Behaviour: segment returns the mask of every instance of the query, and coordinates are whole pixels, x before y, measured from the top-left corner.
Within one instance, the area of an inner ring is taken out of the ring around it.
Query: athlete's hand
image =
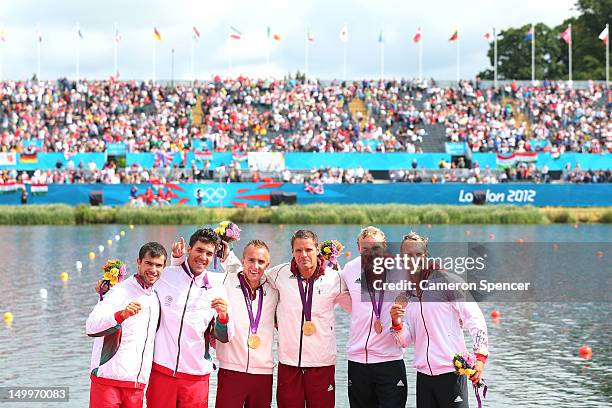
[[[172,244],[172,257],[176,258],[180,258],[184,255],[185,251],[185,242],[183,237],[181,237],[179,241]]]
[[[474,370],[476,371],[470,378],[474,385],[478,385],[478,384],[482,378],[484,371],[484,363],[481,361],[477,361],[474,366]]]
[[[393,327],[394,326],[399,326],[403,320],[406,312],[406,306],[396,303],[395,303],[391,306],[390,313]]]
[[[226,300],[222,298],[216,298],[212,300],[212,302],[211,307],[215,309],[218,314],[220,320],[226,320],[227,318],[227,314],[228,308]]]
[[[125,320],[126,319],[136,314],[141,310],[141,306],[139,302],[130,302],[122,312],[122,316]]]
[[[222,250],[223,254],[221,258],[221,261],[224,262],[227,258],[230,252],[230,245],[226,242],[222,240],[221,240],[220,244],[219,244]]]

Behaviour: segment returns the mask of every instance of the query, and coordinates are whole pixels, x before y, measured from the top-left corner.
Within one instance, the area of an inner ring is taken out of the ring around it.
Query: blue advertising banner
[[[612,205],[612,189],[610,184],[530,184],[524,183],[485,185],[463,184],[407,184],[403,183],[385,184],[338,184],[324,185],[323,194],[311,194],[305,191],[302,184],[262,183],[231,183],[172,184],[168,183],[162,185],[142,184],[136,186],[136,191],[131,194],[140,202],[157,202],[160,195],[171,204],[211,207],[269,207],[270,195],[274,193],[296,193],[298,204],[332,203],[337,204],[385,204],[390,203],[413,204],[437,204],[466,205],[472,203],[475,191],[485,193],[487,205],[501,204],[580,207]],[[63,203],[72,205],[89,203],[89,193],[93,191],[102,191],[105,205],[122,206],[130,201],[132,185],[125,184],[121,185],[79,184],[80,185],[51,184],[36,195],[30,195],[29,203],[39,204]],[[19,204],[19,191],[0,193],[0,204]]]
[[[466,154],[467,148],[467,143],[463,142],[446,142],[445,145],[445,150],[447,154],[451,155],[462,156]]]
[[[109,156],[123,156],[127,154],[127,145],[124,143],[110,143],[106,145],[108,146],[106,151]]]

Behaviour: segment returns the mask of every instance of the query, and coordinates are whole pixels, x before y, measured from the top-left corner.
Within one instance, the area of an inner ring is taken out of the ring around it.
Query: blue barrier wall
[[[169,189],[176,195],[171,199],[172,204],[197,205],[196,197],[199,188],[202,199],[201,205],[209,207],[256,206],[268,206],[271,192],[295,193],[299,204],[327,203],[350,204],[378,204],[391,203],[414,204],[440,204],[463,205],[472,203],[473,193],[477,191],[486,191],[488,204],[508,204],[542,206],[612,206],[612,185],[608,184],[507,184],[485,185],[461,184],[352,184],[324,185],[324,195],[312,195],[305,192],[302,185],[297,185],[274,183],[239,183],[229,184],[207,183],[194,184],[164,185],[164,191]],[[129,200],[131,185],[49,185],[47,193],[30,197],[29,203],[41,204],[64,203],[73,205],[88,203],[90,191],[103,191],[105,205],[118,206],[126,204]],[[0,194],[0,204],[19,204],[19,192]],[[138,193],[143,194],[150,186],[155,190],[160,187],[144,184],[138,186]]]
[[[290,169],[303,169],[329,167],[350,168],[362,167],[369,170],[387,170],[411,167],[412,162],[416,159],[419,168],[437,169],[441,159],[449,161],[452,155],[445,153],[428,153],[422,154],[400,153],[315,153],[293,152],[284,154],[286,166]],[[540,168],[546,164],[550,170],[562,170],[568,162],[574,167],[577,162],[584,169],[612,169],[612,154],[592,154],[566,153],[557,159],[553,159],[549,153],[539,153],[536,165]],[[62,153],[38,153],[37,158],[37,163],[21,163],[18,154],[17,164],[13,166],[0,165],[0,169],[15,167],[19,170],[54,169],[58,160],[65,165],[68,161]],[[135,163],[147,168],[152,168],[155,161],[155,153],[126,153],[126,164],[130,166]],[[81,160],[86,165],[91,161],[95,162],[98,168],[102,168],[106,160],[106,153],[80,153],[69,158],[77,165]],[[486,166],[496,169],[496,155],[491,153],[473,153],[472,159],[478,162],[482,168]],[[215,168],[223,163],[228,164],[232,161],[232,154],[228,152],[213,152],[211,162],[211,168]],[[180,153],[174,153],[171,164],[180,165],[182,160]],[[188,167],[195,158],[194,152],[189,152],[186,157]],[[203,163],[199,162],[198,167],[202,167]]]

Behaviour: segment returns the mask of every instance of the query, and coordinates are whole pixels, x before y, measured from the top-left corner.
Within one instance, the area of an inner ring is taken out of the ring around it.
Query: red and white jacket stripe
[[[374,325],[376,318],[372,304],[366,292],[365,299],[362,294],[361,271],[361,257],[357,257],[346,264],[342,272],[342,277],[349,292],[352,300],[352,309],[350,317],[349,336],[347,347],[347,357],[349,361],[360,363],[378,363],[391,361],[402,360],[404,351],[397,343],[393,335],[389,330],[391,326],[390,308],[393,303],[393,298],[384,298],[380,317],[383,329],[382,333],[376,333]],[[380,297],[380,292],[376,292],[376,300]]]
[[[174,265],[176,259],[172,259],[173,265],[166,267],[155,285],[161,304],[161,317],[160,326],[156,337],[153,361],[153,369],[163,372],[171,376],[196,379],[210,374],[213,369],[213,362],[208,353],[208,337],[207,330],[212,321],[216,338],[223,342],[231,341],[234,331],[231,308],[223,282],[224,274],[205,272],[197,276],[192,275],[186,262],[184,263],[186,270],[180,265]],[[212,300],[218,297],[225,299],[228,303],[229,322],[220,322],[217,313],[211,306]]]
[[[91,337],[95,337],[93,348],[90,368],[92,381],[120,387],[143,388],[148,383],[153,355],[155,336],[159,319],[159,301],[155,292],[145,290],[133,276],[123,282],[116,284],[94,308],[86,322],[86,333]],[[142,307],[139,313],[123,320],[120,312],[131,302],[139,302]]]

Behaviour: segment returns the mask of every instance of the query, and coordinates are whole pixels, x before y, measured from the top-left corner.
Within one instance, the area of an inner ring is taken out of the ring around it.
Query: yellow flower
[[[110,280],[110,284],[111,286],[115,285],[118,281],[118,277],[116,276],[112,276]]]
[[[103,279],[104,280],[110,280],[112,277],[111,273],[109,272],[104,272]]]
[[[462,365],[459,361],[455,361],[455,363],[454,363],[457,368],[461,368],[462,366]]]
[[[221,221],[219,225],[225,229],[229,226],[230,222],[231,221],[223,221],[222,223]]]
[[[331,253],[331,248],[327,247],[324,248],[324,253],[329,254]]]
[[[113,268],[110,270],[110,274],[115,277],[117,277],[119,274],[119,269],[115,268]]]

